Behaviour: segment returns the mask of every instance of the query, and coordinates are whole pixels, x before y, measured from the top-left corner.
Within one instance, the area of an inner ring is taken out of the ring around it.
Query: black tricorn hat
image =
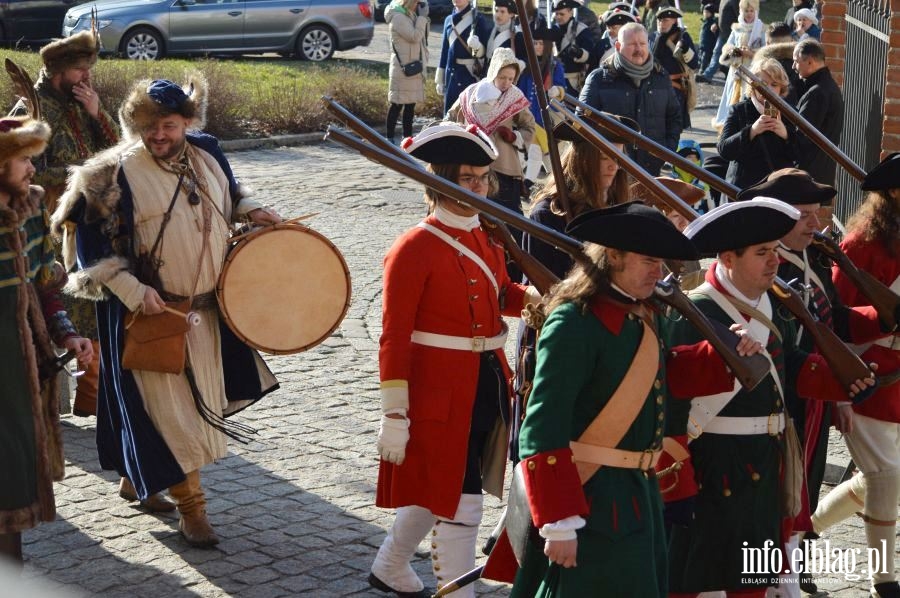
[[[664,259],[690,260],[697,259],[698,253],[691,241],[684,235],[659,211],[638,201],[634,201],[584,212],[572,220],[566,228],[566,233],[578,239],[621,250]]]
[[[554,126],[553,132],[555,139],[576,142],[584,141],[583,137],[566,121],[561,121]],[[628,117],[613,114],[607,112],[603,112],[604,115],[611,117],[635,131],[640,133],[640,125],[634,120]],[[630,140],[598,127],[600,133],[603,137],[612,142],[626,144],[630,143]]]
[[[878,190],[885,190],[895,188],[900,188],[900,153],[892,153],[868,173],[861,184],[861,189],[865,191]]]
[[[432,164],[461,164],[475,166],[489,166],[498,156],[498,152],[490,137],[481,129],[474,125],[466,127],[454,122],[440,122],[442,123],[424,129],[414,137],[406,137],[401,144],[402,149],[419,159]]]
[[[575,9],[579,8],[583,6],[583,4],[577,0],[557,0],[553,4],[553,11],[555,11],[566,8]]]
[[[494,7],[499,7],[506,8],[510,13],[517,14],[517,6],[514,0],[493,0]]]
[[[766,197],[758,197],[750,200],[724,204],[702,215],[688,225],[684,232],[703,256],[712,256],[725,251],[734,250],[779,240],[792,230],[800,215],[799,211],[782,201]]]
[[[816,182],[808,172],[795,168],[785,168],[773,172],[760,182],[741,191],[736,197],[737,201],[743,201],[759,197],[769,197],[780,200],[791,205],[818,204],[825,206],[831,205],[833,200],[837,193],[834,187]]]
[[[684,13],[676,8],[669,6],[660,6],[656,14],[656,19],[669,18],[682,18]]]

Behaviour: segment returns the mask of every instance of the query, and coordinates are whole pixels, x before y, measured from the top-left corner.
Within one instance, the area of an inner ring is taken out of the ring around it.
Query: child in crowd
[[[701,62],[699,73],[702,73],[706,71],[713,56],[715,45],[719,35],[718,28],[718,19],[716,13],[716,6],[713,4],[704,4],[702,8],[702,21],[699,39],[699,47]]]

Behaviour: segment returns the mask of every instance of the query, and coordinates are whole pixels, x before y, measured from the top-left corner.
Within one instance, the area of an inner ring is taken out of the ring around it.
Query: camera
[[[764,100],[764,113],[765,115],[773,118],[777,118],[779,113],[778,109],[767,100]]]

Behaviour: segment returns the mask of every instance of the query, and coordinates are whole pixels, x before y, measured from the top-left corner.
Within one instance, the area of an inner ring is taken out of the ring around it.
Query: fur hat
[[[119,110],[119,120],[124,133],[129,137],[136,138],[140,136],[141,132],[161,117],[178,114],[191,120],[189,129],[200,130],[205,126],[208,88],[206,80],[199,72],[191,74],[188,83],[181,87],[169,80],[141,80],[136,83]]]
[[[62,39],[52,41],[40,49],[40,54],[44,67],[48,74],[52,75],[60,73],[70,68],[86,67],[90,68],[95,64],[101,47],[99,36],[90,30],[85,30]]]
[[[0,119],[0,165],[6,164],[9,160],[22,156],[37,156],[43,152],[50,136],[50,128],[47,123],[26,117],[8,117]]]
[[[796,11],[793,16],[793,20],[796,24],[800,18],[805,18],[811,21],[813,25],[818,25],[819,23],[818,19],[814,11],[808,8],[803,8]]]
[[[487,74],[485,80],[490,81],[494,81],[502,69],[508,66],[513,66],[517,68],[517,72],[516,79],[521,74],[525,67],[525,63],[521,60],[517,58],[514,52],[511,48],[501,47],[494,50],[491,56]]]

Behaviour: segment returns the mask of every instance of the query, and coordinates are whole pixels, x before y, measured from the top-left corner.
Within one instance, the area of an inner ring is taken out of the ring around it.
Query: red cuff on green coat
[[[796,391],[799,396],[808,399],[827,401],[849,401],[850,397],[840,382],[835,376],[823,356],[817,353],[810,353],[802,366],[797,376]]]
[[[523,460],[520,466],[523,474],[526,493],[534,523],[539,528],[548,523],[553,523],[572,516],[587,516],[589,509],[578,474],[571,449],[565,448],[536,454]]]
[[[667,383],[667,390],[672,397],[680,399],[689,399],[694,397],[711,395],[729,391],[734,388],[734,377],[719,354],[707,340],[690,345],[679,345],[669,349],[666,363]]]

